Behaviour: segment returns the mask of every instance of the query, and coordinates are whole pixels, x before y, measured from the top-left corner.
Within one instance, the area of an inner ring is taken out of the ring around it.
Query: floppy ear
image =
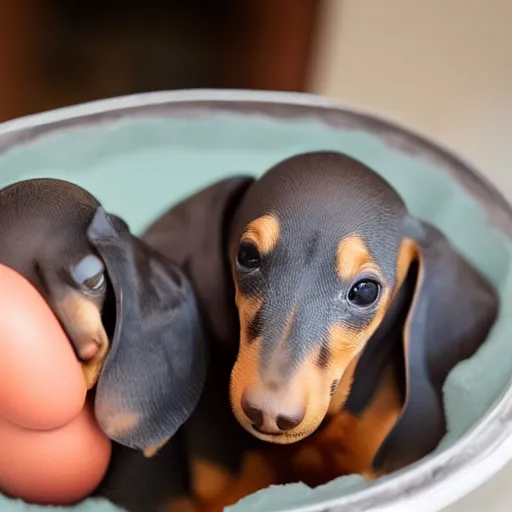
[[[227,239],[230,222],[235,210],[254,178],[247,176],[236,176],[218,182],[189,197],[166,213],[150,226],[142,237],[145,242],[180,265],[192,282],[199,302],[202,315],[211,331],[222,341],[228,341],[233,332],[239,332],[235,327],[237,320],[234,304],[234,295],[231,275],[227,258]]]
[[[95,413],[100,426],[110,438],[125,446],[141,450],[153,450],[167,441],[188,418],[198,403],[206,377],[208,355],[191,286],[176,265],[153,250],[131,234],[123,221],[107,213],[99,207],[88,230],[88,238],[103,260],[115,299],[115,325],[110,348],[97,384],[95,398]]]
[[[458,253],[439,230],[428,224],[409,219],[406,235],[402,244],[402,264],[408,259],[408,272],[403,287],[412,287],[412,301],[406,301],[408,309],[403,326],[402,342],[405,367],[405,392],[403,409],[396,423],[381,445],[374,459],[374,469],[378,472],[390,472],[417,461],[432,451],[446,432],[446,421],[443,398],[443,387],[447,376],[457,363],[472,356],[485,340],[497,316],[498,310],[497,294],[483,276]]]

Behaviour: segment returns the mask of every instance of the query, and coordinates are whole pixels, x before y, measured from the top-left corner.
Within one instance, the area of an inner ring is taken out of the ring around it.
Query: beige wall
[[[507,192],[507,196],[512,200],[512,0],[324,0],[323,16],[309,90],[353,104],[360,105],[390,116],[440,141],[471,161]]]

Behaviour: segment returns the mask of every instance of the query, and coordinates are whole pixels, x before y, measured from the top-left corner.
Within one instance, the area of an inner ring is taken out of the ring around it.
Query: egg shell
[[[52,429],[64,425],[77,416],[83,407],[86,396],[86,385],[80,364],[67,337],[54,314],[34,286],[20,274],[4,265],[0,265],[0,357],[0,416],[19,425],[36,429]]]
[[[78,416],[62,428],[49,431],[38,431],[26,429],[10,423],[5,420],[0,420],[0,490],[7,495],[32,503],[47,505],[67,505],[82,500],[94,491],[106,473],[111,455],[111,442],[100,429],[94,417],[92,408],[88,403]]]

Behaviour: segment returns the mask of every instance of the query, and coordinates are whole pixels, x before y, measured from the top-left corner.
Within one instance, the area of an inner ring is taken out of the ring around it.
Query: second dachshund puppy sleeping
[[[93,196],[81,188],[65,181],[50,179],[34,179],[13,184],[0,191],[0,262],[25,276],[39,291],[60,321],[81,362],[87,386],[94,395],[96,417],[101,427],[111,439],[131,449],[151,451],[165,443],[187,419],[197,404],[206,376],[208,352],[199,320],[195,297],[190,284],[178,266],[131,234],[127,225],[119,218],[106,212]]]

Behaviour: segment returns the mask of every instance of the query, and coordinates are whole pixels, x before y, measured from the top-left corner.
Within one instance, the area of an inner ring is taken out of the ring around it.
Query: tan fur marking
[[[251,241],[256,244],[263,255],[271,252],[278,242],[280,234],[280,225],[278,220],[272,215],[264,215],[264,216],[257,218],[248,225],[242,236],[242,241]]]
[[[241,409],[241,401],[244,390],[252,383],[259,380],[259,374],[258,369],[260,354],[260,340],[256,339],[249,344],[247,338],[247,326],[263,303],[258,299],[248,299],[240,294],[239,289],[235,279],[235,301],[239,312],[240,328],[240,346],[237,359],[231,373],[230,384],[230,393],[232,409],[236,416],[245,419],[245,415]]]
[[[256,339],[250,344],[245,343],[245,340],[241,340],[239,352],[234,366],[231,373],[230,386],[230,394],[232,402],[232,406],[234,413],[245,421],[245,415],[241,409],[242,396],[244,391],[250,386],[260,382],[259,369],[258,371],[260,356],[260,340]]]
[[[330,326],[328,333],[329,345],[331,352],[331,358],[334,365],[338,366],[341,364],[346,365],[351,358],[355,355],[361,342],[362,337],[361,332],[356,330],[349,325],[343,324],[334,324]]]
[[[355,369],[360,358],[361,353],[360,353],[354,357],[348,365],[339,383],[335,393],[332,397],[328,408],[327,415],[334,415],[338,414],[347,399],[353,383]]]
[[[162,442],[156,445],[146,448],[143,452],[143,453],[146,458],[150,458],[154,456],[161,448],[167,444],[167,443],[171,438],[169,437]]]
[[[342,239],[339,244],[337,250],[337,272],[339,277],[343,280],[352,281],[364,270],[376,272],[380,277],[380,271],[373,259],[365,243],[359,235],[351,235]]]
[[[424,277],[424,270],[423,261],[418,248],[417,251],[417,256],[419,263],[419,267],[414,294],[404,326],[403,331],[403,344],[404,356],[406,363],[406,367],[409,367],[409,359],[410,343],[411,329],[410,325],[413,318],[413,313],[416,307]],[[406,384],[406,393],[405,402],[409,401],[409,386]]]
[[[204,509],[208,512],[222,512],[228,506],[233,505],[241,499],[264,488],[280,483],[273,466],[264,454],[256,452],[250,452],[243,456],[241,472],[234,483],[212,503],[208,504]]]
[[[158,512],[202,512],[202,507],[191,498],[177,498],[175,499],[171,499],[169,500],[161,506],[158,507]]]
[[[396,272],[396,280],[395,291],[397,291],[403,283],[412,262],[419,258],[419,249],[415,242],[411,239],[405,237],[400,246],[398,252]]]
[[[317,448],[306,443],[303,444],[293,456],[291,460],[294,468],[297,473],[306,472],[311,472],[322,473],[324,465],[324,459],[320,450]]]
[[[241,341],[247,341],[247,327],[249,323],[254,317],[262,305],[262,300],[258,298],[244,297],[240,292],[235,278],[234,286],[235,284],[235,303],[237,307],[239,316],[240,324],[242,326]]]
[[[402,406],[399,393],[394,382],[393,368],[391,364],[385,371],[383,381],[377,390],[376,396],[360,418],[355,417],[345,412],[338,413],[332,417],[327,425],[305,441],[306,446],[310,444],[323,453],[325,459],[326,481],[339,475],[355,473],[361,474],[368,478],[373,478],[372,467],[373,460],[377,451],[385,438],[396,422],[401,412]]]
[[[262,305],[262,301],[260,299],[252,298],[245,298],[239,301],[239,308],[238,306],[240,323],[244,328],[243,341],[246,342],[247,340],[247,329],[250,323],[254,318]]]
[[[100,310],[97,304],[89,300],[77,293],[73,293],[72,295],[65,299],[56,303],[55,307],[62,321],[66,326],[69,335],[77,345],[78,349],[92,342],[98,346],[98,350],[92,358],[81,363],[87,389],[91,389],[96,383],[102,368],[105,359],[109,349],[109,340],[102,323]]]
[[[105,431],[111,436],[121,436],[126,434],[135,428],[140,423],[140,417],[138,413],[130,411],[128,412],[105,415],[104,426]],[[115,406],[110,410],[116,411]]]
[[[234,478],[230,473],[220,466],[215,465],[205,460],[194,460],[192,463],[192,472],[193,492],[196,498],[203,503],[209,503],[217,501],[220,497],[234,482]]]

